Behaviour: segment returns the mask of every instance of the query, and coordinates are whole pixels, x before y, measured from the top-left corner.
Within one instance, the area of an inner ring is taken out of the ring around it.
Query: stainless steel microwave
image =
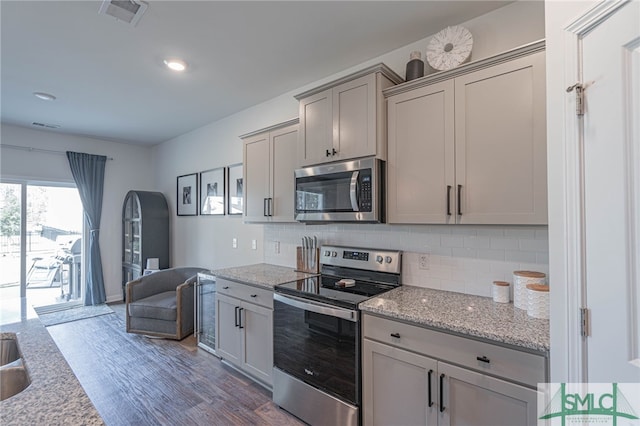
[[[302,222],[384,222],[383,200],[384,164],[381,160],[372,158],[353,160],[303,168],[295,170],[295,219]]]

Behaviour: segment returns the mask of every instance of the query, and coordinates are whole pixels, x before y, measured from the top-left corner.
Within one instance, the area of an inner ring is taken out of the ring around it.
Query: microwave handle
[[[354,171],[351,178],[350,191],[350,195],[351,205],[354,212],[359,211],[358,192],[358,183],[359,171]]]

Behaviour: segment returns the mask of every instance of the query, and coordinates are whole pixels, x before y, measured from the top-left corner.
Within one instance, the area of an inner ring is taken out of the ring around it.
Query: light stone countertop
[[[513,304],[497,303],[490,298],[405,285],[363,302],[359,306],[362,311],[380,315],[388,318],[401,320],[419,325],[500,343],[546,353],[549,351],[549,321],[529,317],[525,311],[515,308]]]
[[[260,287],[271,289],[277,285],[302,279],[313,276],[313,274],[298,272],[291,268],[263,263],[245,266],[235,267],[209,271],[211,275]]]
[[[53,340],[38,318],[34,318],[0,326],[0,338],[17,338],[19,349],[32,383],[23,391],[5,400],[0,402],[0,422],[1,426],[22,425],[104,425],[103,421]]]

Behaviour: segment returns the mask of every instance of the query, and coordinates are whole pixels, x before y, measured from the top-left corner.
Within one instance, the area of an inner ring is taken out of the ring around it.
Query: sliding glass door
[[[84,221],[82,205],[76,187],[47,183],[32,184],[23,182],[11,183],[0,183],[0,266],[2,271],[0,275],[0,297],[5,301],[17,298],[25,298],[28,305],[39,307],[48,307],[52,310],[61,308],[66,305],[79,303],[82,295],[82,269],[83,227]],[[3,312],[11,308],[8,302],[2,302]]]

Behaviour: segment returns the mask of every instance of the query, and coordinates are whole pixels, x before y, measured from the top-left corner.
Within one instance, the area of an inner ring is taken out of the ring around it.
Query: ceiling
[[[1,25],[1,117],[3,123],[42,129],[32,123],[61,126],[53,131],[143,145],[157,144],[197,128],[435,33],[448,25],[455,25],[505,5],[505,1],[286,1],[282,2],[260,1],[152,1],[136,27],[98,13],[101,1],[1,1],[0,5]],[[178,56],[189,64],[187,71],[177,74],[163,66],[163,58]],[[41,101],[32,92],[45,92],[57,96],[56,101]]]

